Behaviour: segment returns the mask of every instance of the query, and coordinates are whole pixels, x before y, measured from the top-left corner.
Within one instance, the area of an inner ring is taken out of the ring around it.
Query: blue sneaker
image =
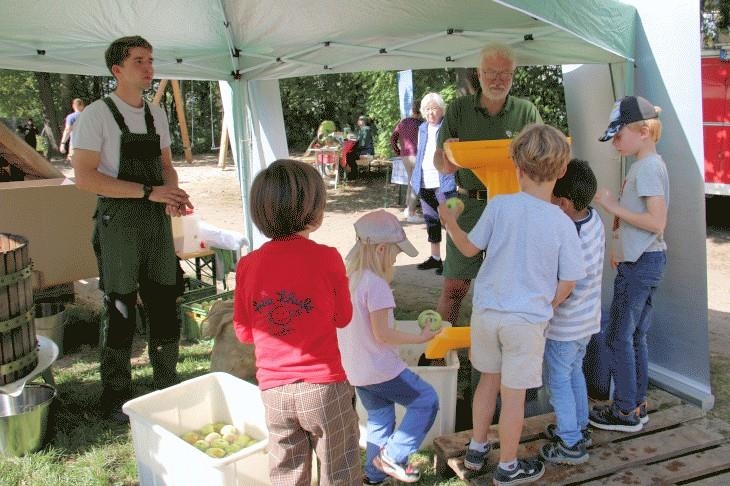
[[[544,434],[548,440],[553,441],[557,439],[558,437],[556,433],[557,428],[556,424],[549,424],[545,427]],[[586,449],[587,448],[591,448],[593,445],[591,433],[590,429],[586,428],[581,430],[582,436],[582,441]]]
[[[463,462],[466,469],[477,472],[481,470],[484,466],[486,457],[491,450],[491,445],[492,444],[488,443],[485,450],[481,451],[467,447],[467,450]]]
[[[494,486],[506,486],[533,482],[541,478],[545,471],[545,467],[543,463],[536,459],[527,460],[519,459],[516,467],[510,471],[498,466],[495,471],[493,477],[493,482]]]
[[[625,432],[638,432],[642,430],[643,426],[640,420],[639,415],[636,409],[626,412],[621,411],[614,403],[610,406],[601,408],[594,408],[589,415],[589,423],[594,427],[605,430]]]

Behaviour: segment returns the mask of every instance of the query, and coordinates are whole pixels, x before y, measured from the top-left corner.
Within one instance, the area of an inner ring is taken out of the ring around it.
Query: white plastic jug
[[[172,218],[172,225],[173,239],[176,252],[181,253],[191,253],[198,252],[205,248],[205,244],[200,235],[200,221],[198,216],[190,209],[189,213],[183,216]]]

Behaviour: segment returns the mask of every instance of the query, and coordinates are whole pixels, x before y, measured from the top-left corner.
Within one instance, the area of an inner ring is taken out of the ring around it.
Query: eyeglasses
[[[425,107],[424,107],[423,111],[426,112],[435,112],[441,110],[441,107],[439,106],[434,106],[430,105]]]
[[[503,81],[508,81],[512,79],[515,71],[495,71],[490,69],[486,69],[481,72],[489,79],[496,79],[498,78]]]

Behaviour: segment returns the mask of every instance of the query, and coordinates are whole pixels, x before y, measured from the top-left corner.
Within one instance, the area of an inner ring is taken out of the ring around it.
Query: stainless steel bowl
[[[55,388],[46,384],[27,384],[20,395],[14,397],[4,394],[0,394],[0,453],[4,456],[20,456],[40,449],[46,436],[51,404],[57,395]]]

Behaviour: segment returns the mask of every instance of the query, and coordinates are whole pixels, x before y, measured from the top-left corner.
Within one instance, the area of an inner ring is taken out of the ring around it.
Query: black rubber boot
[[[129,423],[129,418],[122,411],[122,405],[132,397],[131,382],[131,349],[116,349],[105,347],[101,350],[100,366],[101,380],[103,389],[100,401],[100,408],[103,416],[117,423]]]
[[[148,351],[150,360],[153,370],[153,381],[156,389],[162,389],[179,383],[179,379],[177,373],[176,368],[179,356],[179,342],[174,342],[161,344],[151,341],[148,345]]]

